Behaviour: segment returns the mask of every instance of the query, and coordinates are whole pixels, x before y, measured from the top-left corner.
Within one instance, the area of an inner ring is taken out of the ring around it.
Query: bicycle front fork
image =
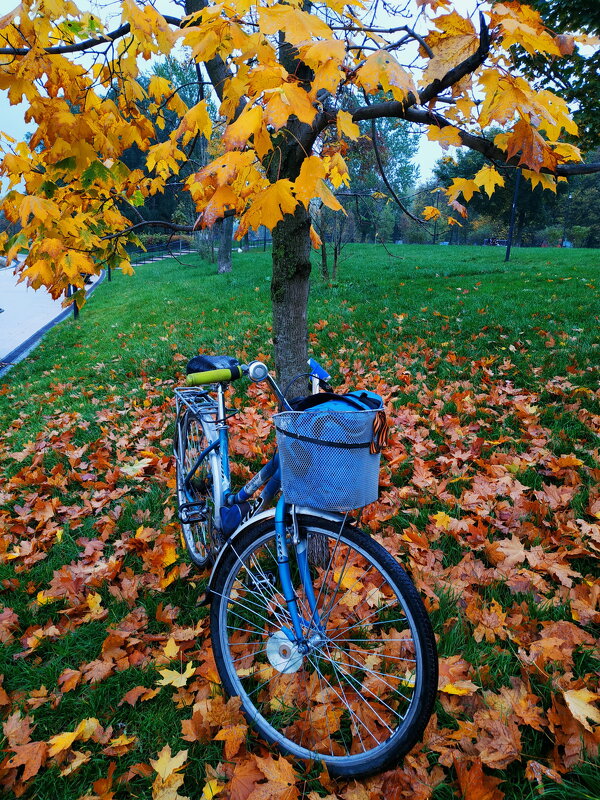
[[[300,616],[297,598],[291,577],[286,532],[286,515],[290,508],[282,494],[277,504],[275,512],[275,524],[278,571],[284,597],[293,627],[293,631],[286,628],[282,629],[290,641],[296,643],[301,651],[303,646],[307,646],[307,637],[311,631],[320,632],[322,628],[309,569],[308,554],[308,542],[306,538],[298,535],[298,528],[294,525],[295,538],[294,542],[296,557],[300,578],[310,610],[311,616],[309,621]],[[306,630],[306,635],[303,631],[303,625]]]

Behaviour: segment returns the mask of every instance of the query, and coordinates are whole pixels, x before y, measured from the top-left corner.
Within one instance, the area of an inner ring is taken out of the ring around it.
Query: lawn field
[[[600,797],[600,661],[598,647],[600,632],[600,250],[516,249],[507,265],[501,248],[347,245],[335,284],[323,281],[315,253],[310,306],[310,349],[341,388],[371,388],[384,396],[392,432],[382,463],[380,500],[362,513],[363,526],[406,566],[429,608],[439,643],[440,679],[437,707],[422,743],[394,771],[356,783],[331,780],[318,766],[285,761],[265,746],[221,695],[207,634],[207,608],[199,603],[208,575],[191,569],[181,545],[174,507],[172,394],[190,356],[203,351],[271,362],[269,252],[233,253],[233,273],[224,276],[194,255],[139,265],[131,279],[117,273],[94,293],[77,319],[54,328],[30,356],[0,379],[0,707],[4,733],[0,785],[5,796],[49,799],[219,797],[235,800],[308,797],[458,800],[596,799]],[[240,413],[233,421],[234,476],[241,482],[273,445],[265,424],[275,407],[261,389],[241,381],[230,401]]]

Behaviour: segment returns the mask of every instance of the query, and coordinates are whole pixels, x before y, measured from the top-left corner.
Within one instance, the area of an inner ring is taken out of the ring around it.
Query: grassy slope
[[[472,414],[456,405],[459,390],[486,392],[490,380],[509,381],[539,403],[534,420],[547,431],[548,447],[555,456],[573,453],[582,463],[579,488],[572,501],[572,516],[585,516],[598,458],[598,370],[600,341],[598,335],[598,251],[558,250],[516,250],[507,266],[500,248],[391,247],[389,253],[371,246],[345,248],[337,285],[323,285],[315,270],[311,303],[311,351],[338,379],[349,373],[350,384],[380,371],[388,386],[395,386],[396,406],[413,409],[427,432],[426,460],[447,452],[445,430],[436,426],[445,413],[463,423],[485,417],[483,402]],[[133,280],[119,275],[96,291],[77,322],[68,321],[49,333],[40,347],[8,374],[0,399],[0,430],[8,432],[1,451],[3,479],[13,479],[8,496],[0,495],[8,510],[5,520],[35,513],[39,481],[65,462],[64,430],[69,431],[69,447],[106,445],[110,464],[136,461],[142,450],[158,454],[146,481],[133,479],[129,493],[101,508],[123,507],[115,531],[123,536],[143,525],[177,535],[166,511],[171,491],[159,453],[168,452],[171,429],[169,400],[176,372],[184,367],[184,358],[201,350],[236,355],[243,360],[270,354],[268,253],[234,254],[234,273],[222,277],[194,257],[139,266]],[[107,614],[44,642],[28,657],[15,660],[25,630],[61,620],[60,605],[37,605],[36,593],[47,588],[55,570],[80,558],[80,537],[95,538],[98,513],[84,512],[80,527],[65,530],[43,560],[30,564],[18,557],[0,567],[5,592],[0,599],[19,616],[12,639],[0,656],[0,670],[14,706],[29,710],[36,722],[35,741],[73,728],[73,721],[92,716],[139,737],[135,751],[121,756],[118,769],[153,758],[165,742],[181,750],[180,723],[190,712],[176,708],[167,689],[146,705],[116,707],[124,693],[138,684],[153,686],[158,676],[153,665],[117,672],[95,684],[85,683],[62,697],[58,706],[48,702],[31,711],[22,695],[43,686],[55,690],[60,673],[98,658],[108,625],[121,621],[132,606],[110,594],[107,581],[96,585]],[[456,608],[456,600],[445,589],[434,613],[443,657],[459,654],[475,667],[474,680],[485,687],[507,684],[511,675],[519,675],[516,645],[473,641],[473,626]],[[435,537],[444,569],[459,563],[471,546],[431,526],[431,515],[441,510],[458,519],[465,509],[424,491],[422,499],[410,497],[388,526],[391,535],[413,525]],[[166,633],[168,626],[154,618],[159,604],[179,606],[178,625],[196,626],[206,612],[189,601],[195,586],[194,576],[183,575],[164,589],[151,582],[142,587],[137,603],[148,611],[151,633]],[[56,767],[39,773],[31,790],[40,797],[75,797],[91,790],[92,781],[105,774],[110,757],[93,744],[94,758],[69,778],[61,778]],[[516,601],[528,604],[532,620],[573,620],[564,592],[552,590],[545,606],[530,592],[516,598],[496,580],[481,588],[483,602],[497,601],[508,612]],[[527,450],[522,419],[509,412],[486,422],[485,438],[513,437],[501,450],[512,454]],[[216,765],[222,757],[219,743],[191,746],[185,782],[189,793],[202,781],[204,760]],[[84,479],[68,480],[62,489],[38,491],[43,498],[53,496],[74,507],[93,496]],[[500,772],[508,797],[523,798],[531,791],[523,775],[525,759]],[[548,756],[547,735],[525,728],[522,747],[529,759]],[[391,477],[400,486],[411,481],[413,455],[410,444],[402,443],[408,457]],[[575,653],[575,677],[587,675],[600,665],[582,648]],[[521,483],[538,490],[547,479],[536,466],[518,469]],[[595,566],[591,559],[578,558],[570,566],[593,580]],[[550,379],[569,380],[569,400],[549,390]],[[454,795],[452,770],[434,795],[441,800]],[[11,456],[37,440],[46,444],[20,462]],[[402,553],[422,581],[424,568],[411,550]],[[439,707],[439,725],[453,728],[451,707]],[[132,778],[128,792],[148,792],[147,778]],[[14,487],[32,461],[31,486]],[[548,707],[552,691],[541,681],[536,691]],[[134,574],[149,567],[134,556],[127,556]],[[8,534],[3,548],[12,550],[20,536]],[[104,468],[91,461],[90,472],[100,474]],[[584,797],[571,788],[563,796]],[[487,678],[478,672],[487,663]]]

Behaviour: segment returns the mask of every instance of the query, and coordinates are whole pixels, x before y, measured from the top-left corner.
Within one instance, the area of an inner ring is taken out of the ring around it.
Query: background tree
[[[537,14],[519,3],[498,3],[475,23],[454,10],[450,0],[419,0],[391,20],[385,7],[375,2],[356,14],[337,0],[306,8],[299,2],[263,4],[258,0],[213,5],[207,0],[185,0],[186,18],[159,13],[151,4],[122,0],[120,27],[108,32],[97,17],[64,0],[23,0],[16,10],[0,18],[0,89],[7,89],[10,103],[28,102],[27,115],[37,126],[29,145],[7,141],[0,169],[15,187],[3,204],[8,217],[22,222],[24,230],[7,245],[10,251],[29,248],[23,275],[36,287],[45,284],[56,297],[104,264],[130,269],[125,244],[135,240],[139,229],[166,222],[146,219],[132,225],[122,206],[159,194],[188,161],[198,136],[210,138],[213,128],[205,98],[184,112],[173,82],[159,77],[145,89],[141,81],[140,62],[170,54],[175,44],[184,47],[207,75],[219,99],[225,152],[184,180],[199,213],[194,226],[169,225],[173,231],[212,226],[218,218],[239,216],[238,237],[264,223],[273,230],[273,264],[271,290],[276,368],[284,381],[305,368],[311,243],[309,205],[315,197],[334,210],[341,207],[326,182],[337,188],[350,182],[344,155],[349,141],[359,138],[361,120],[402,119],[425,127],[432,139],[476,150],[497,163],[522,164],[526,179],[555,190],[555,176],[597,171],[599,165],[580,165],[576,147],[560,142],[560,135],[577,133],[564,100],[543,89],[537,90],[505,68],[515,50],[561,57],[561,41],[546,30]],[[180,114],[180,123],[165,142],[152,143],[157,131],[142,107],[148,96],[160,107]],[[489,193],[504,180],[491,164],[476,173],[475,182]],[[120,157],[135,143],[146,156],[144,169],[129,169]],[[349,92],[357,99],[352,113],[343,110],[339,100]],[[500,124],[507,132],[491,140],[484,132]],[[455,205],[462,189],[453,182],[447,194]],[[431,206],[424,209],[425,219],[443,215]]]

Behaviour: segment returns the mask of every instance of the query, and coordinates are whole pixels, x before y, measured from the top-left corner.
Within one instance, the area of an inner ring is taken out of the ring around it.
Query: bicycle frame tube
[[[218,435],[219,450],[221,470],[221,477],[224,501],[226,501],[231,489],[228,442],[228,426],[225,404],[225,393],[223,384],[218,384],[217,389],[217,404],[218,408],[216,424]]]

